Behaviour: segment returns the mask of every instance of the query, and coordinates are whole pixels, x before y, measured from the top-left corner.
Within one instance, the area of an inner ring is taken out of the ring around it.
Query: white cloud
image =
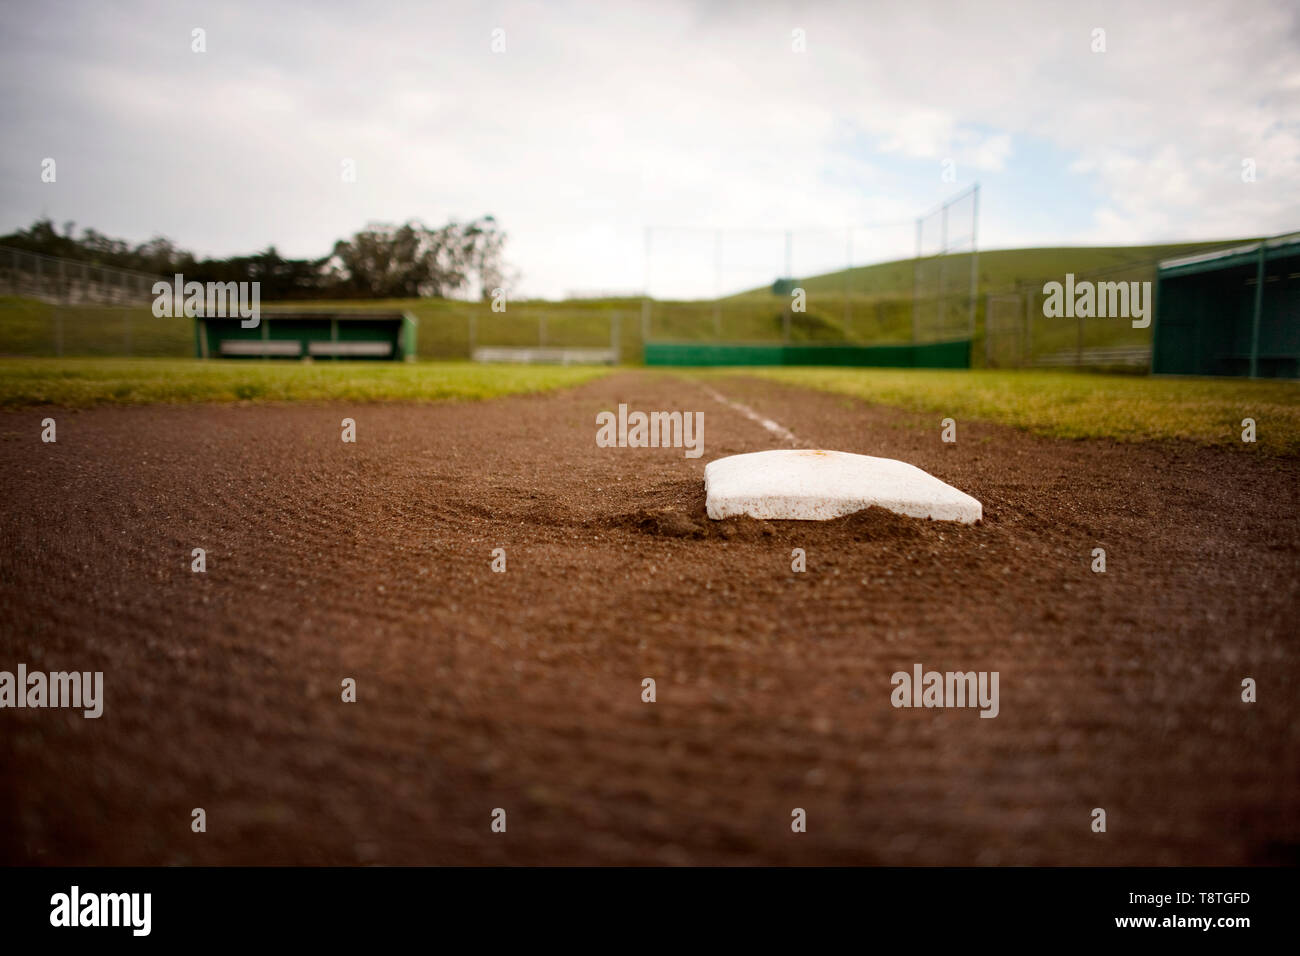
[[[851,223],[906,220],[955,188],[940,179],[940,159],[953,158],[962,177],[1001,175],[998,192],[986,191],[984,243],[1136,241],[1265,233],[1300,227],[1300,19],[1291,3],[1232,4],[1114,3],[1078,10],[1074,4],[749,5],[665,1],[651,4],[425,4],[371,9],[348,4],[293,7],[265,3],[137,4],[132,15],[86,2],[13,11],[3,40],[0,171],[0,229],[24,225],[41,212],[140,240],[160,230],[203,253],[232,254],[273,242],[289,255],[315,255],[368,221],[495,214],[512,236],[508,250],[532,293],[641,285],[645,224],[770,228],[827,227],[826,257],[845,244],[837,232]],[[1010,172],[1059,186],[1062,209],[1077,207],[1080,181],[1100,197],[1090,216],[1053,234],[1024,227],[1031,200],[1020,197]],[[910,253],[907,227],[855,238],[855,259]],[[682,288],[714,284],[711,244],[680,265]],[[60,183],[52,190],[32,172],[46,154],[60,158]],[[189,30],[208,29],[208,54],[190,53]],[[358,183],[340,183],[341,158],[356,159]],[[1060,170],[1035,166],[1026,156],[1064,155]],[[1090,52],[1091,29],[1107,30],[1107,53]],[[806,30],[807,53],[791,52],[791,29]],[[506,53],[489,50],[494,27],[506,29]],[[1241,182],[1241,159],[1257,162],[1257,182]],[[782,266],[765,247],[754,274]]]

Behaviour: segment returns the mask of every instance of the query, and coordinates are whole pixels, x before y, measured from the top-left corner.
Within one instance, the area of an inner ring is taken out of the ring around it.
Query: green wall
[[[652,342],[645,345],[644,364],[660,366],[834,366],[920,368],[970,368],[970,339],[960,339],[948,342],[875,346],[803,344],[799,345],[680,342]]]

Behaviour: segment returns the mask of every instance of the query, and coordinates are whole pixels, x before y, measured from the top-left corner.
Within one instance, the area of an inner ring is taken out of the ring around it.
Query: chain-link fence
[[[970,337],[974,315],[978,222],[978,189],[975,185],[915,220],[837,227],[738,229],[659,227],[646,229],[641,337],[646,341],[784,342],[887,344],[948,341]]]
[[[68,304],[129,305],[152,301],[152,286],[160,280],[159,276],[38,254],[0,246],[0,294]]]
[[[570,310],[523,304],[510,307],[504,312],[494,312],[489,309],[472,310],[467,317],[468,347],[470,357],[477,361],[573,364],[613,364],[636,359],[623,354],[623,324],[628,315],[620,311]]]
[[[977,183],[919,218],[916,224],[916,251],[913,268],[912,321],[912,342],[930,342],[975,337],[977,305],[979,187]]]
[[[646,231],[645,294],[641,309],[640,336],[646,341],[659,340],[737,342],[904,342],[910,339],[910,302],[898,290],[910,287],[910,276],[864,275],[858,266],[906,256],[913,224],[900,222],[840,228],[769,229],[710,229],[655,227]]]
[[[1158,263],[1167,256],[1136,258],[1103,268],[1075,271],[1070,268],[1070,249],[1060,250],[1061,271],[1045,271],[1040,279],[1017,282],[1013,287],[984,296],[983,344],[975,350],[987,367],[1066,367],[1146,369],[1150,368],[1155,284]],[[1088,308],[1078,309],[1079,296],[1087,294]]]
[[[27,356],[91,355],[96,356],[178,356],[193,354],[192,322],[157,318],[152,315],[153,285],[161,280],[159,276],[0,247],[0,296],[11,297],[0,316],[0,354]]]

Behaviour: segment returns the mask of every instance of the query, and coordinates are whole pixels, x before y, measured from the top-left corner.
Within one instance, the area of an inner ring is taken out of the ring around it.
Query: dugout
[[[414,317],[405,312],[263,312],[258,327],[242,328],[240,318],[195,317],[196,355],[201,358],[255,358],[412,361],[415,357],[417,324]]]
[[[1151,371],[1156,374],[1206,375],[1287,378],[1300,378],[1300,232],[1214,252],[1163,261],[1158,267]]]

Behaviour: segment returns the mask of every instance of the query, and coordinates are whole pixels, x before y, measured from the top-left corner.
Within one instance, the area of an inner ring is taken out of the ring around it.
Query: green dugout
[[[239,318],[195,317],[196,355],[202,358],[231,358],[413,361],[416,356],[417,322],[410,314],[401,312],[277,312],[263,311],[257,327],[243,328]]]
[[[1292,234],[1211,253],[1161,261],[1157,276],[1152,373],[1165,374],[1300,378],[1300,234]]]

